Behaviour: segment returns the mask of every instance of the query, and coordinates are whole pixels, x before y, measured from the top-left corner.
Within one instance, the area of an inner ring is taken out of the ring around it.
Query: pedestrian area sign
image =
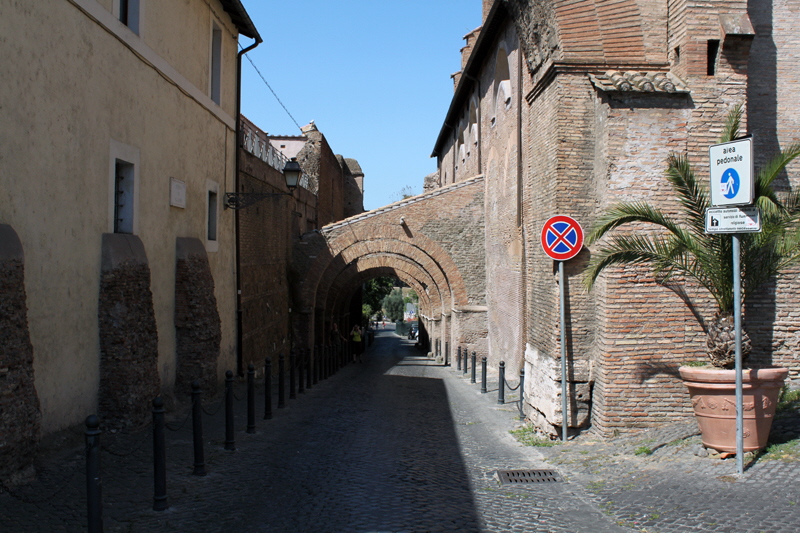
[[[755,206],[747,206],[745,207],[717,208],[711,208],[707,209],[705,219],[705,231],[710,234],[725,233],[756,233],[761,231],[761,221],[759,208]]]
[[[752,138],[748,137],[729,142],[715,145],[709,147],[711,204],[716,207],[726,206],[750,205],[753,201],[754,191],[752,145]]]
[[[541,236],[543,249],[548,256],[557,261],[564,261],[572,258],[578,254],[582,248],[583,244],[583,232],[581,226],[572,217],[561,215],[551,217],[544,225]]]

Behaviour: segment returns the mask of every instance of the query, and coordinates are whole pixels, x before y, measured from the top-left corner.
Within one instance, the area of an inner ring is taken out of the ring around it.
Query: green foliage
[[[362,303],[369,305],[374,312],[379,312],[382,308],[382,304],[384,299],[392,290],[395,285],[395,279],[387,277],[380,277],[368,280],[364,285],[364,289],[362,299]]]
[[[527,425],[511,431],[509,432],[521,443],[526,446],[545,447],[552,447],[560,444],[560,441],[554,441],[537,433],[535,428],[531,425]]]
[[[386,314],[391,321],[398,321],[402,319],[404,315],[404,305],[402,293],[399,288],[395,288],[384,298],[382,306]]]
[[[793,411],[800,411],[800,389],[794,390],[789,390],[788,385],[784,385],[781,391],[778,404],[776,408],[776,413],[779,413]]]
[[[371,322],[374,314],[373,308],[368,304],[364,303],[362,306],[362,323],[367,323]]]
[[[414,304],[418,303],[419,299],[418,295],[417,294],[414,290],[409,290],[407,294],[409,295],[405,297],[404,298],[404,302],[405,304],[414,303]]]
[[[693,367],[701,367],[706,366],[709,364],[708,363],[704,361],[700,361],[693,360],[684,362],[684,366]]]
[[[661,231],[646,233],[640,231],[624,234],[614,234],[594,252],[584,274],[584,283],[590,290],[602,270],[613,265],[649,265],[657,280],[665,282],[676,276],[694,279],[715,298],[720,314],[730,314],[733,310],[732,239],[726,235],[705,235],[705,209],[711,205],[706,184],[698,181],[686,155],[671,154],[668,159],[666,178],[681,206],[680,217],[674,217],[644,202],[633,202],[617,204],[601,215],[587,236],[587,245],[595,243],[618,227],[632,223],[645,223]],[[742,292],[745,299],[786,267],[800,262],[800,234],[797,230],[797,223],[800,218],[800,195],[796,193],[778,194],[772,184],[788,164],[800,155],[800,143],[795,143],[779,154],[757,173],[755,179],[755,203],[761,210],[763,232],[741,235]],[[737,106],[729,115],[720,143],[733,140],[737,137],[742,114],[742,106]]]
[[[650,447],[646,446],[638,446],[634,452],[634,455],[649,455],[653,453],[653,451]]]

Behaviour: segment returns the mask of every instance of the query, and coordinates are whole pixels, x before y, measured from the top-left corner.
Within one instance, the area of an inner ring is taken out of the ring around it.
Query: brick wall
[[[100,344],[100,382],[98,402],[98,409],[102,424],[107,427],[136,427],[147,423],[151,416],[151,402],[160,392],[160,380],[157,366],[158,358],[158,335],[150,286],[150,271],[143,244],[137,235],[105,233],[102,238],[102,257],[98,312]]]
[[[32,465],[40,432],[41,414],[38,396],[34,385],[33,350],[28,329],[27,310],[24,276],[24,255],[22,245],[16,233],[10,225],[0,224],[0,340],[0,428],[0,483],[14,484],[19,477],[25,477],[26,471]]]
[[[176,344],[176,377],[175,388],[178,395],[188,395],[191,390],[191,383],[197,379],[205,392],[214,395],[217,391],[217,362],[220,352],[221,329],[220,318],[214,293],[214,282],[204,244],[197,238],[178,238],[176,245],[175,312]]]

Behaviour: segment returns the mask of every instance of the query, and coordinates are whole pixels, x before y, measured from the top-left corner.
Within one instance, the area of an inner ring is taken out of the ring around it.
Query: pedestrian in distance
[[[362,362],[362,355],[363,351],[362,344],[362,333],[360,328],[358,324],[354,324],[354,325],[350,333],[352,344],[353,362]]]

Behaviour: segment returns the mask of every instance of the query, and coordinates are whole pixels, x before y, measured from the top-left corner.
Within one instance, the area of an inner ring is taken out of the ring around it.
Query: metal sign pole
[[[735,367],[736,389],[736,429],[737,471],[740,477],[743,473],[743,387],[742,362],[741,287],[740,260],[740,234],[732,234],[733,264],[734,317],[735,335]]]
[[[559,278],[560,306],[560,327],[561,361],[562,400],[562,441],[566,443],[567,439],[568,414],[567,411],[568,404],[567,399],[567,376],[566,353],[566,331],[565,308],[565,290],[564,261],[559,261],[559,268],[558,266]]]

